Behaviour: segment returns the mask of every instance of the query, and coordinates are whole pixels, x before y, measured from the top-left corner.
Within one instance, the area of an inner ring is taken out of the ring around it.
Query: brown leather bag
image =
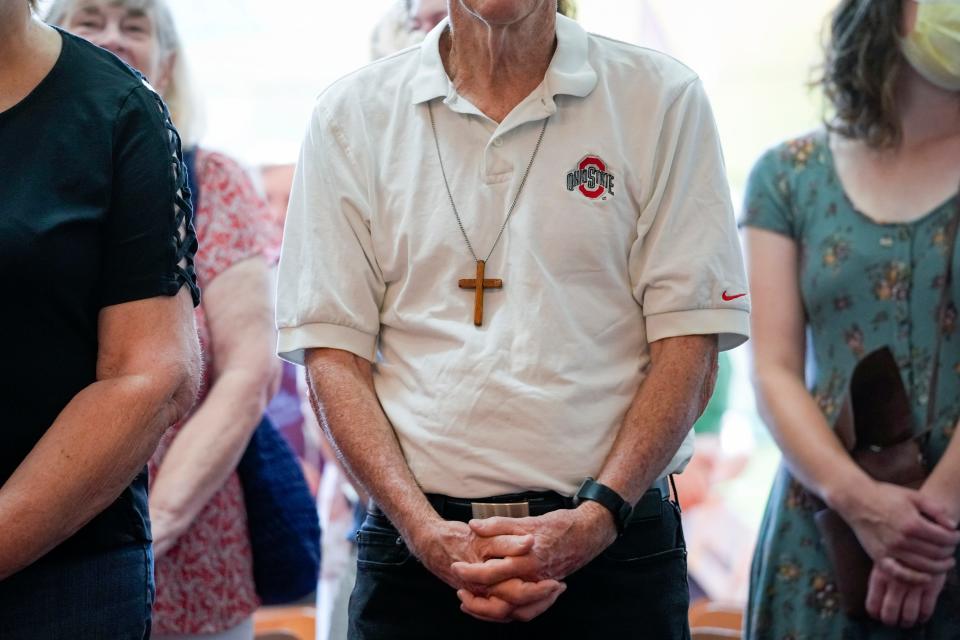
[[[872,479],[918,489],[929,472],[919,439],[924,436],[914,436],[913,420],[907,395],[892,353],[885,347],[866,356],[857,366],[851,380],[849,401],[836,425],[837,435],[849,450],[852,458]],[[814,517],[828,555],[834,567],[841,605],[847,614],[856,617],[864,616],[868,582],[873,563],[849,525],[833,509],[822,509]]]
[[[874,480],[916,489],[921,486],[929,471],[922,444],[934,425],[939,364],[944,322],[951,298],[953,256],[960,222],[960,197],[958,197],[958,212],[947,227],[948,251],[937,318],[936,336],[930,383],[926,429],[917,435],[908,397],[895,359],[889,348],[885,347],[866,356],[857,365],[852,375],[848,397],[835,426],[835,432],[856,463]],[[815,513],[815,521],[828,555],[834,567],[838,593],[843,610],[852,617],[866,616],[865,604],[869,578],[873,563],[849,525],[834,511],[827,508]]]

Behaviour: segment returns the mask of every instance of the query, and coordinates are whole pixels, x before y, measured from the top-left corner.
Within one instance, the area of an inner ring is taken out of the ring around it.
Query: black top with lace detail
[[[0,332],[4,343],[0,381],[0,486],[8,479],[73,397],[96,380],[99,311],[104,307],[157,296],[172,296],[188,286],[196,305],[201,299],[192,260],[197,248],[186,172],[181,159],[179,137],[161,100],[139,74],[110,53],[61,30],[63,48],[53,69],[25,99],[0,114],[0,272],[4,288]],[[117,501],[53,553],[88,552],[149,540],[145,474],[141,474]]]

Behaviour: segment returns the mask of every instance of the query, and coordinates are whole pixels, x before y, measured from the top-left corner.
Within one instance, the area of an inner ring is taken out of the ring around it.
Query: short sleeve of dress
[[[267,205],[257,192],[249,175],[237,162],[222,154],[200,150],[197,155],[196,168],[198,173],[199,197],[196,224],[200,247],[196,257],[197,276],[201,285],[206,286],[230,266],[256,256],[262,256],[271,262],[275,257],[276,232],[269,220]]]
[[[740,226],[759,228],[796,238],[798,234],[798,228],[795,211],[791,199],[790,175],[783,158],[785,152],[782,146],[768,150],[757,162],[749,174]]]
[[[194,257],[197,245],[185,168],[182,161],[179,136],[174,128],[166,107],[156,93],[145,84],[132,90],[121,107],[114,126],[114,142],[111,201],[103,229],[103,257],[100,281],[100,305],[107,306],[157,296],[174,296],[184,285],[190,288],[195,305],[199,304],[200,294],[194,270]]]

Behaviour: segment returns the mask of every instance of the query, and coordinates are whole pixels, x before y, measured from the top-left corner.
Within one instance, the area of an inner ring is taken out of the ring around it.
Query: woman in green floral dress
[[[751,277],[755,378],[759,407],[784,455],[764,517],[753,566],[745,637],[765,640],[960,639],[960,582],[955,571],[960,513],[960,438],[952,439],[960,414],[960,345],[954,305],[937,320],[950,244],[948,227],[960,212],[960,56],[960,1],[844,0],[834,12],[823,85],[836,113],[828,129],[787,142],[765,153],[749,179],[744,217]],[[938,324],[943,336],[932,433],[924,446],[933,471],[919,492],[873,481],[854,464],[832,431],[857,361],[874,350],[889,346],[898,362],[919,432],[925,429]],[[826,503],[849,523],[874,561],[867,604],[870,617],[856,620],[843,613],[832,569],[812,517]],[[960,304],[960,257],[955,257],[951,299]]]

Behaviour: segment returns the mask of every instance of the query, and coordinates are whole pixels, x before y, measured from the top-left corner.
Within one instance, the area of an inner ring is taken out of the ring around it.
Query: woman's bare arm
[[[922,487],[921,493],[928,495],[942,506],[955,527],[960,520],[960,439],[953,435],[945,452],[936,465]]]
[[[29,565],[69,537],[112,503],[143,467],[154,450],[162,433],[190,410],[199,384],[199,353],[190,294],[185,288],[175,297],[158,297],[110,306],[100,311],[98,330],[99,345],[96,382],[79,392],[65,407],[48,430],[0,490],[0,581]]]
[[[279,386],[280,362],[274,353],[276,339],[273,316],[273,299],[269,269],[264,259],[256,257],[232,265],[205,286],[203,307],[210,333],[212,360],[212,385],[206,396],[174,439],[150,486],[150,510],[153,523],[156,556],[162,555],[190,525],[235,469],[246,448],[252,433],[261,420],[267,404]]]
[[[918,492],[873,480],[854,463],[804,385],[805,317],[799,286],[798,247],[792,239],[773,232],[750,228],[746,233],[751,291],[752,298],[753,374],[759,410],[781,450],[786,464],[796,479],[841,514],[854,528],[869,554],[878,561],[886,557],[895,557],[918,571],[936,573],[947,570],[952,563],[947,552],[957,543],[958,535],[923,516],[940,512],[936,505]],[[913,575],[914,580],[924,580],[923,576]]]

